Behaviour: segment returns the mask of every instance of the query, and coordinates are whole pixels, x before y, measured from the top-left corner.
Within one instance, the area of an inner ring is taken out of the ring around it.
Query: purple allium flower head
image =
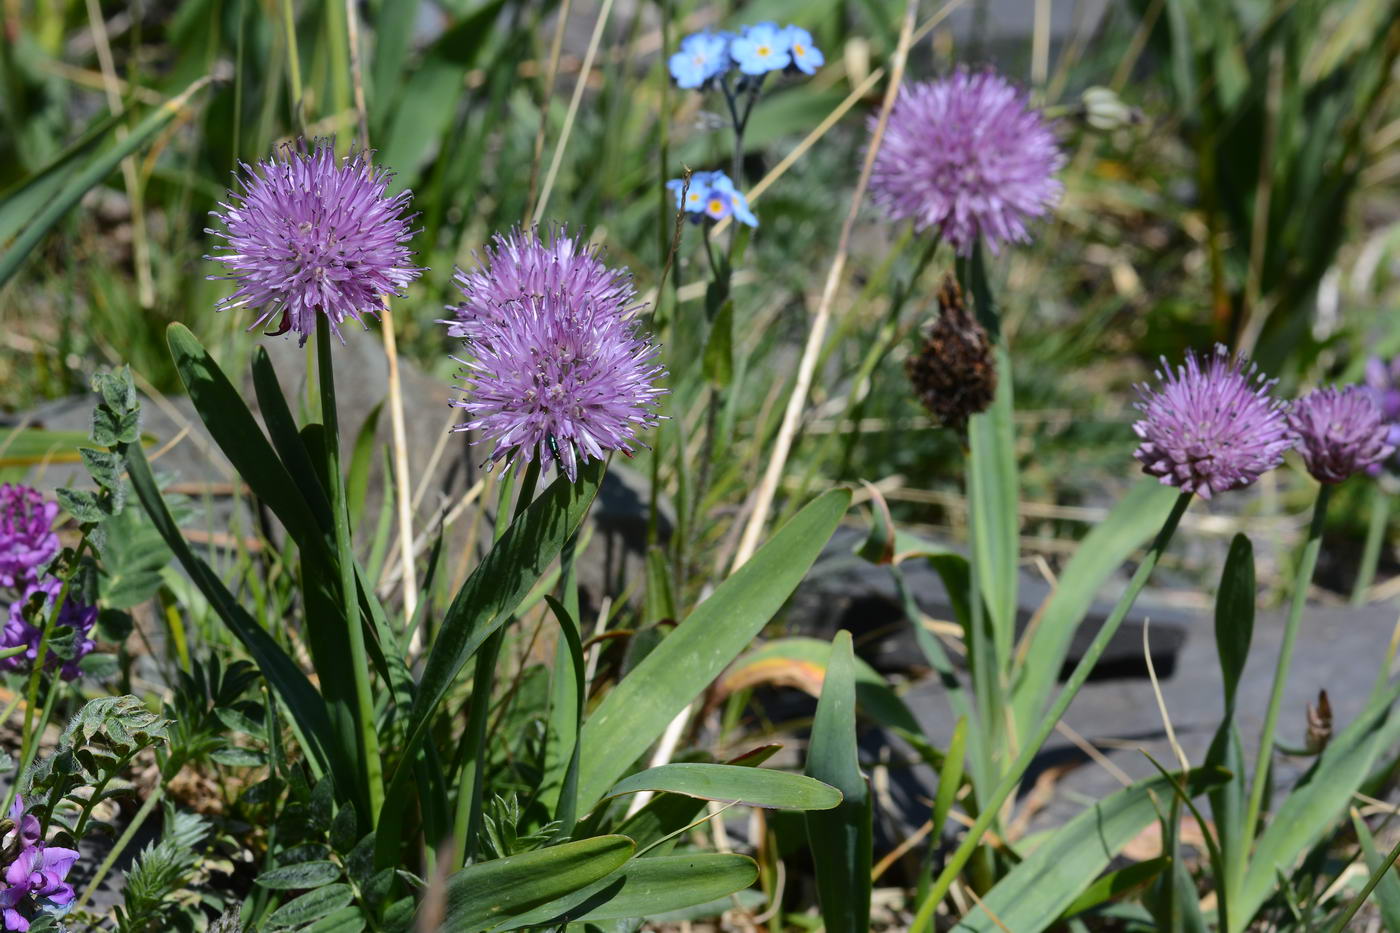
[[[75,891],[66,879],[79,856],[78,850],[46,844],[40,836],[40,825],[36,817],[29,813],[22,797],[17,796],[8,814],[13,827],[3,838],[3,851],[14,854],[0,872],[0,913],[5,931],[27,931],[40,909],[66,910],[75,899]]]
[[[504,236],[496,233],[482,256],[477,256],[477,267],[470,271],[457,270],[454,279],[465,299],[462,304],[450,308],[455,318],[447,321],[449,336],[472,339],[484,322],[519,300],[559,294],[570,305],[594,304],[616,309],[618,313],[630,315],[639,309],[631,277],[626,269],[609,269],[598,252],[562,228],[550,228],[542,238],[538,230],[513,230]]]
[[[37,571],[45,565],[59,552],[59,538],[52,528],[60,506],[54,501],[46,501],[38,490],[22,485],[5,483],[0,485],[0,586],[18,587],[35,578]]]
[[[658,348],[638,329],[634,291],[627,273],[606,269],[597,253],[557,232],[551,244],[519,233],[497,243],[481,270],[458,277],[466,298],[453,331],[467,340],[462,376],[464,397],[451,403],[467,412],[470,420],[453,430],[479,432],[478,441],[494,444],[489,461],[554,463],[573,481],[580,462],[603,458],[609,450],[632,453],[639,432],[657,423],[655,408],[665,391],[655,384],[665,372],[657,362]]]
[[[883,140],[875,160],[870,185],[873,200],[894,220],[912,219],[916,230],[936,229],[962,255],[968,255],[980,235],[995,254],[1003,243],[1028,241],[1026,222],[1044,215],[1057,203],[1063,188],[1055,175],[1065,161],[1049,124],[1039,112],[1028,107],[1025,95],[992,71],[972,73],[960,69],[947,78],[903,87],[889,118]]]
[[[1220,346],[1204,360],[1189,352],[1183,365],[1172,371],[1165,362],[1158,375],[1161,385],[1154,390],[1140,385],[1141,400],[1136,406],[1144,417],[1132,426],[1142,442],[1134,454],[1148,474],[1159,477],[1161,482],[1208,499],[1221,492],[1247,486],[1265,472],[1278,466],[1294,441],[1285,416],[1283,403],[1268,393],[1274,382],[1263,378],[1241,357],[1233,361],[1224,347]]]
[[[30,670],[37,659],[43,626],[62,588],[62,581],[56,577],[48,576],[26,587],[19,598],[9,606],[8,618],[0,632],[0,648],[26,647],[26,652],[0,660],[0,670]],[[50,670],[58,668],[63,679],[72,680],[80,675],[79,661],[94,649],[95,645],[89,636],[98,615],[98,608],[80,603],[70,588],[55,624],[69,628],[73,631],[72,658],[62,659],[55,654],[52,640],[46,650],[45,668]],[[40,616],[26,619],[26,606],[41,595]]]
[[[326,316],[335,335],[341,337],[340,326],[348,317],[360,321],[363,314],[376,316],[385,294],[398,294],[423,271],[410,263],[411,216],[405,216],[412,193],[386,194],[392,173],[373,166],[363,153],[339,160],[328,141],[318,141],[308,150],[305,143],[284,146],[278,156],[254,166],[243,165],[237,191],[213,214],[223,222],[226,231],[206,231],[225,240],[222,253],[209,257],[223,263],[229,272],[221,276],[238,284],[233,294],[219,304],[220,309],[249,307],[259,313],[250,329],[281,315],[275,333],[298,332],[302,343],[314,332],[318,313]]]
[[[1365,372],[1365,385],[1380,408],[1388,429],[1387,443],[1400,450],[1400,355],[1388,363],[1374,356],[1367,361]],[[1385,462],[1376,462],[1367,467],[1367,473],[1374,476],[1380,474]]]
[[[1297,400],[1288,411],[1287,420],[1298,439],[1298,448],[1311,475],[1323,483],[1340,483],[1354,474],[1382,462],[1396,451],[1381,408],[1367,389],[1360,386],[1349,386],[1342,389],[1331,387],[1320,388]]]

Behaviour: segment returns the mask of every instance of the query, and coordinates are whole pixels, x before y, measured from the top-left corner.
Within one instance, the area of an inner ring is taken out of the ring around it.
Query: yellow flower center
[[[718,199],[712,199],[709,203],[708,208],[709,212],[718,213],[724,209],[724,202]]]
[[[771,51],[770,47],[766,45],[760,45],[757,49],[757,54],[762,57],[766,57],[770,55]]]
[[[805,55],[805,50],[803,46],[799,43],[794,45],[794,53],[797,57],[801,57]]]

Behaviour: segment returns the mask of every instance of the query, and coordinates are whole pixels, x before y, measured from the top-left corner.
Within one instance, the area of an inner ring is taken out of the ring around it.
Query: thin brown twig
[[[136,273],[138,303],[145,309],[151,309],[156,301],[148,233],[145,221],[143,198],[135,157],[129,155],[121,160],[120,166],[131,212],[133,259]],[[115,116],[122,116],[125,112],[105,23],[97,0],[85,0],[109,111]],[[116,135],[118,143],[126,138],[128,131],[124,123],[117,126]]]
[[[361,150],[365,151],[369,150],[369,139],[367,109],[364,87],[359,36],[359,22],[356,0],[345,0],[345,7],[350,64],[355,110],[357,115],[359,143]]]
[[[583,93],[607,23],[613,6],[613,0],[603,0],[595,24],[579,75],[572,94],[560,137],[555,147],[540,196],[532,214],[532,224],[539,224],[547,206],[577,114]]]
[[[558,73],[564,33],[571,7],[571,0],[562,0],[551,45],[544,85],[544,99],[541,106],[540,120],[534,143],[525,215],[527,219],[533,215],[545,140],[548,124],[549,106]]]
[[[742,537],[733,564],[734,569],[741,567],[754,554],[767,521],[768,513],[782,476],[801,418],[831,317],[838,287],[842,280],[854,226],[873,170],[873,164],[901,84],[914,29],[918,0],[908,0],[898,44],[891,63],[889,80],[880,112],[838,241],[837,247],[799,365],[797,376],[766,471],[754,497],[755,504]]]

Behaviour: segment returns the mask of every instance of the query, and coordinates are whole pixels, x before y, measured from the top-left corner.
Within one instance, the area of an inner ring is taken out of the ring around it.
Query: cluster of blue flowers
[[[690,89],[702,88],[735,67],[745,76],[761,76],[774,71],[797,71],[811,76],[824,62],[824,56],[815,45],[809,32],[795,25],[780,27],[770,21],[746,27],[738,34],[723,32],[694,33],[681,41],[679,50],[669,58],[669,71],[679,87]]]
[[[707,217],[714,220],[720,220],[731,215],[738,221],[752,227],[758,227],[758,219],[751,210],[744,194],[739,191],[728,175],[720,171],[692,172],[688,188],[683,179],[673,179],[667,182],[667,188],[675,193],[678,209],[683,209],[697,223]]]

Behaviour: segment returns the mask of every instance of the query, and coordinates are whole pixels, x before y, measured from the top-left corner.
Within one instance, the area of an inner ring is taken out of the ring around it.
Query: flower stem
[[[1255,837],[1256,827],[1261,814],[1268,772],[1272,757],[1277,721],[1308,589],[1316,566],[1331,489],[1331,485],[1323,484],[1319,489],[1306,541],[1295,578],[1290,610],[1286,622],[1258,751],[1245,820],[1241,853],[1248,853]]]
[[[1329,933],[1344,933],[1351,921],[1384,877],[1390,872],[1400,855],[1400,842],[1397,842],[1385,859],[1371,875],[1363,889],[1352,901],[1334,926],[1330,929]]]
[[[922,902],[910,929],[915,932],[930,929],[934,911],[974,852],[1002,806],[1019,784],[1022,776],[1086,680],[1147,581],[1170,540],[1191,499],[1190,493],[1181,493],[1148,553],[1133,575],[1128,587],[1084,654],[1053,704],[1022,748],[1017,758],[989,798],[978,801],[981,811]]]
[[[487,724],[493,690],[494,674],[507,626],[503,625],[490,635],[476,655],[471,702],[465,738],[467,745],[458,782],[458,796],[454,819],[454,842],[452,868],[463,867],[475,858],[482,817],[486,765],[488,758],[485,747]],[[514,512],[510,511],[511,497],[516,487],[514,467],[510,467],[500,485],[494,532],[495,541],[499,541],[509,526],[508,515],[519,516],[530,503],[540,472],[539,458],[529,462],[520,484]]]
[[[1378,481],[1372,483],[1371,494],[1371,513],[1362,556],[1351,596],[1351,605],[1356,606],[1364,604],[1377,569],[1390,513],[1390,497]]]
[[[371,824],[376,826],[384,797],[383,774],[369,673],[369,668],[355,577],[355,557],[351,546],[346,489],[339,462],[339,436],[329,323],[325,314],[317,314],[317,343],[321,414],[325,441],[325,452],[332,507],[342,603],[347,629],[355,689],[357,722],[360,733],[365,778],[369,794]]]

